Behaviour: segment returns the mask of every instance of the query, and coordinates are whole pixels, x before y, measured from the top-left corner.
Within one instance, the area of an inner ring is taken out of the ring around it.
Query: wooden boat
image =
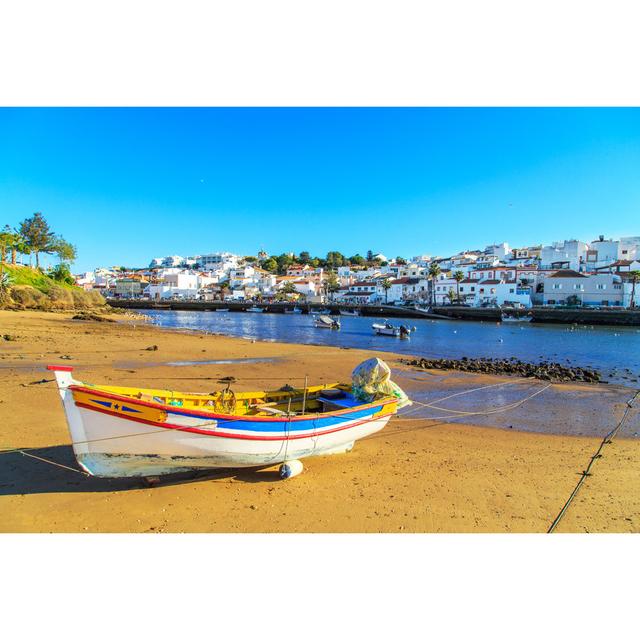
[[[264,308],[255,306],[251,306],[253,307],[246,308],[245,311],[247,312],[260,313],[264,312]]]
[[[400,328],[393,325],[388,321],[385,320],[383,323],[373,323],[372,327],[376,335],[385,335],[389,336],[398,337],[402,334]]]
[[[340,323],[338,319],[334,319],[327,315],[321,315],[314,318],[314,323],[317,328],[340,329]]]
[[[303,388],[286,387],[280,390],[234,393],[229,386],[214,393],[185,393],[167,390],[88,384],[72,378],[73,367],[48,366],[55,374],[77,461],[91,475],[110,477],[156,476],[169,473],[216,468],[254,467],[296,461],[301,471],[301,458],[349,451],[357,440],[382,429],[398,408],[410,403],[407,397],[389,378],[389,367],[376,358],[365,361],[354,370],[352,384],[335,383]],[[377,371],[365,381],[369,370]]]

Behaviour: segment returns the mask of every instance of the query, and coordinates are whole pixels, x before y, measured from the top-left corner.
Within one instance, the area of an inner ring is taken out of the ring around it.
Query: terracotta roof
[[[373,282],[367,281],[362,281],[360,282],[356,282],[351,285],[352,287],[355,286],[371,286],[375,287],[377,283]]]
[[[587,278],[585,275],[570,269],[561,269],[548,276],[548,278]]]
[[[420,280],[420,278],[403,277],[403,278],[396,279],[391,281],[391,284],[417,284]]]

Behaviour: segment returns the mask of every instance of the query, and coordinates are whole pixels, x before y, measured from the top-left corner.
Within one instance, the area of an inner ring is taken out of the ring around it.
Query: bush
[[[49,301],[46,295],[37,289],[28,285],[15,285],[9,291],[10,303],[14,306],[25,309],[42,309],[44,310],[49,308]]]

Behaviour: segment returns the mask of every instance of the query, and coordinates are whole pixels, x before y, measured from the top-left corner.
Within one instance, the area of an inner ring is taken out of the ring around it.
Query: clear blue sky
[[[350,255],[370,249],[387,255],[446,254],[504,240],[516,246],[576,237],[590,242],[597,235],[640,235],[640,109],[544,109],[266,108],[8,109],[0,109],[0,225],[15,224],[35,211],[42,211],[54,229],[79,247],[75,271],[110,265],[146,266],[152,257],[172,254],[187,255],[222,250],[254,255],[261,247],[271,253],[307,250],[320,256],[333,249]]]

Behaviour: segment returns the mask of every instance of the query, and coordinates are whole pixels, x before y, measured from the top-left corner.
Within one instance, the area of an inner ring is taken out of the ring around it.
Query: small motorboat
[[[264,312],[264,308],[255,306],[253,306],[248,308],[244,311],[249,312],[256,313],[260,313]]]
[[[360,314],[361,313],[357,310],[350,310],[342,309],[338,312],[343,316],[359,316]]]
[[[230,311],[229,308],[217,308],[215,311],[219,313],[226,313]]]
[[[353,372],[351,383],[335,383],[295,388],[288,386],[272,391],[236,392],[230,388],[234,378],[221,379],[223,389],[209,393],[188,393],[170,390],[116,386],[85,383],[72,378],[73,366],[47,366],[54,373],[71,437],[74,453],[79,464],[90,475],[112,478],[127,477],[146,477],[151,479],[163,474],[219,468],[255,467],[280,464],[281,478],[297,475],[302,469],[302,458],[350,451],[356,441],[382,429],[398,409],[411,404],[406,395],[391,379],[389,366],[377,357],[362,362]]]
[[[340,323],[338,319],[334,319],[327,315],[321,315],[314,318],[314,323],[316,328],[340,329]]]
[[[330,315],[331,313],[332,312],[328,309],[324,308],[318,310],[314,310],[312,313],[314,314],[325,315]]]
[[[302,309],[299,308],[299,307],[295,307],[291,309],[285,309],[285,314],[300,314],[302,313]]]
[[[398,337],[402,334],[400,328],[393,325],[385,319],[383,323],[372,323],[372,329],[376,335],[385,335],[389,336]]]

